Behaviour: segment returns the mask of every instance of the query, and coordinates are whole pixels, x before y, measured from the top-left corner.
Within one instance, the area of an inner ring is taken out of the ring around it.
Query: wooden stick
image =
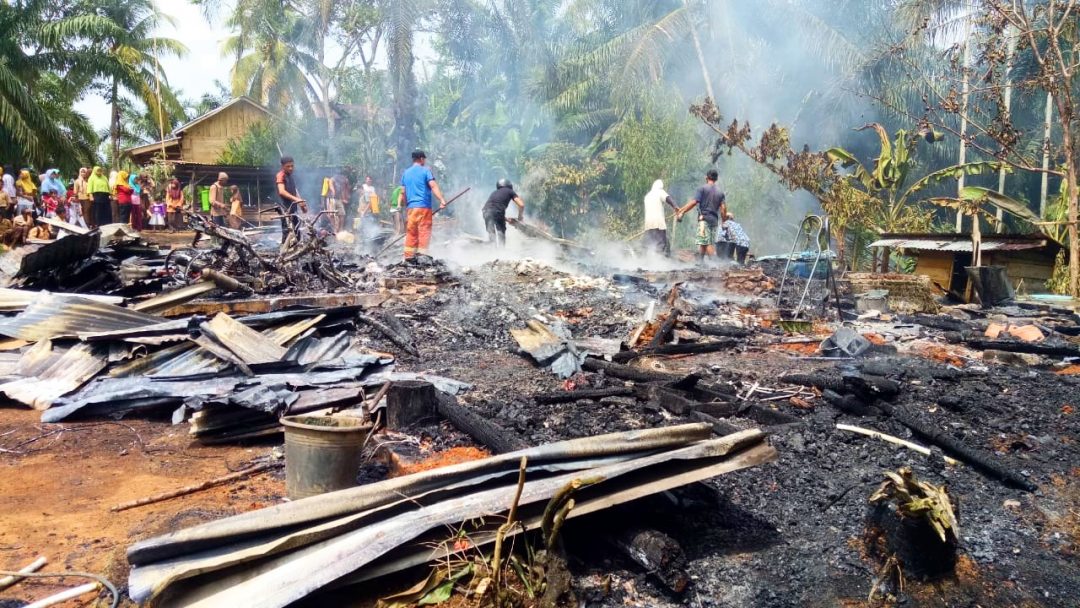
[[[247,469],[208,480],[200,484],[189,486],[175,490],[131,501],[112,507],[109,511],[116,512],[159,502],[209,489],[213,487],[241,479],[250,475],[285,466],[283,462],[274,461],[254,466]]]
[[[852,432],[866,436],[875,438],[900,446],[910,449],[926,456],[930,456],[932,452],[929,448],[889,435],[869,429],[845,424],[837,424],[836,429]],[[960,461],[948,456],[943,456],[944,460],[951,465],[961,465]]]
[[[88,593],[100,591],[103,586],[100,582],[94,582],[85,584],[37,601],[27,605],[23,608],[46,608],[71,600]]]
[[[39,556],[35,561],[18,571],[19,573],[24,574],[36,572],[49,562],[45,556]],[[0,591],[21,581],[24,577],[12,575],[0,579]]]

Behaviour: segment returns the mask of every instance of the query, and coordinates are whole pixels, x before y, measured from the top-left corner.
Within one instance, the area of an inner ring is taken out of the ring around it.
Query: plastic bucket
[[[371,425],[360,418],[315,416],[292,416],[280,420],[285,429],[286,488],[289,499],[296,499],[353,487],[361,464],[361,448]]]

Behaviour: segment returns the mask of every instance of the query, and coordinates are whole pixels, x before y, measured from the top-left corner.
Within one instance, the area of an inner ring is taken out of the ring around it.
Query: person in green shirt
[[[401,185],[397,185],[391,192],[389,200],[389,208],[392,224],[394,228],[395,235],[399,235],[403,231],[402,216],[400,204],[401,191],[403,189]]]

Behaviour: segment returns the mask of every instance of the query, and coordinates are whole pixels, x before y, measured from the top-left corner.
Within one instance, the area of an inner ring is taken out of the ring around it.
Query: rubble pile
[[[469,562],[470,574],[437,570],[436,584],[482,596],[494,573],[483,569],[508,533],[563,557],[573,605],[678,606],[788,606],[861,604],[869,595],[911,605],[1077,605],[1080,600],[1075,513],[1080,506],[1077,402],[1080,319],[1072,309],[1023,301],[1002,307],[893,308],[892,286],[913,283],[903,301],[923,298],[919,281],[851,279],[838,310],[823,277],[796,277],[793,291],[810,302],[797,328],[784,316],[775,259],[758,266],[635,272],[601,270],[590,260],[512,260],[462,267],[442,262],[385,265],[363,258],[347,266],[314,239],[286,253],[220,230],[216,253],[163,263],[175,289],[150,297],[0,291],[0,335],[7,336],[0,393],[42,412],[42,421],[152,418],[184,425],[198,443],[277,442],[282,415],[357,416],[371,428],[363,443],[362,485],[224,518],[215,513],[166,531],[138,532],[128,553],[131,597],[161,605],[286,604],[304,599],[387,597],[387,573],[416,582],[414,565]],[[919,570],[912,552],[881,549],[906,502],[869,502],[891,478],[955,509],[945,570]],[[890,289],[889,310],[856,311],[852,294],[871,287]],[[596,478],[571,506],[563,487]],[[551,517],[566,519],[556,544]]]

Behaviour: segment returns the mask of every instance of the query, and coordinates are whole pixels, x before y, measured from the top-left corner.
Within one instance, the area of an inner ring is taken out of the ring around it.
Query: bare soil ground
[[[285,494],[283,473],[275,471],[207,491],[117,513],[109,512],[112,505],[197,483],[244,467],[246,463],[271,451],[269,447],[192,446],[185,426],[173,426],[165,422],[133,420],[45,425],[38,424],[40,413],[13,406],[0,407],[0,477],[3,489],[0,495],[0,564],[3,569],[19,569],[41,555],[50,559],[43,572],[80,571],[102,574],[121,585],[127,577],[125,550],[134,540],[216,518],[273,504]],[[34,601],[86,581],[80,579],[25,581],[0,593],[0,601]],[[71,602],[65,605],[82,606],[82,602]]]

